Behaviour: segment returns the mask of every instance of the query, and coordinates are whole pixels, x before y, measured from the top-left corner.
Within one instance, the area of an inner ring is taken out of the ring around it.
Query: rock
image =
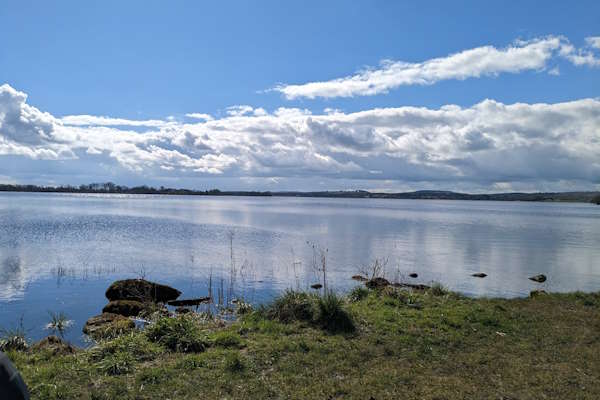
[[[532,290],[530,293],[530,297],[533,298],[545,295],[547,295],[547,292],[543,290]]]
[[[529,278],[531,280],[536,282],[541,283],[545,282],[547,279],[547,277],[543,274],[538,274],[540,275],[533,276]]]
[[[135,323],[131,320],[121,315],[110,313],[102,313],[102,314],[92,317],[87,321],[83,328],[83,333],[84,333],[96,340],[100,339],[113,337],[132,331],[135,327]]]
[[[323,286],[322,284],[318,283],[311,285],[310,287],[313,289],[317,290],[322,288]]]
[[[30,349],[34,351],[47,350],[51,351],[53,355],[59,355],[74,354],[77,350],[76,348],[55,335],[52,335],[45,338],[34,344]]]
[[[416,273],[411,273],[410,272],[409,277],[413,278],[417,278],[418,276],[418,274]]]
[[[387,279],[386,279],[382,277],[377,277],[367,281],[365,284],[368,288],[373,289],[377,289],[385,287],[391,284],[390,283]]]
[[[208,303],[211,301],[211,297],[203,297],[199,298],[191,299],[176,300],[170,301],[166,304],[177,307],[184,306],[197,306],[201,304]]]
[[[365,277],[361,275],[353,275],[352,278],[354,280],[364,282],[368,281],[369,280]]]
[[[486,274],[481,272],[479,273],[474,273],[470,276],[480,278],[484,278],[488,275]]]
[[[164,285],[144,280],[145,279],[128,279],[124,280],[116,281],[106,290],[106,296],[110,301],[119,300],[129,300],[163,302],[164,303],[178,298],[181,293],[180,291],[169,286]]]
[[[394,287],[398,287],[409,288],[415,290],[426,290],[431,289],[431,287],[427,285],[421,284],[400,283],[394,283],[393,285]]]
[[[132,300],[115,300],[110,302],[103,308],[102,313],[110,313],[117,314],[128,317],[129,316],[138,316],[145,308],[144,304],[138,301]]]
[[[191,312],[191,310],[187,308],[183,307],[179,306],[181,307],[177,307],[175,311],[178,314],[186,314]]]

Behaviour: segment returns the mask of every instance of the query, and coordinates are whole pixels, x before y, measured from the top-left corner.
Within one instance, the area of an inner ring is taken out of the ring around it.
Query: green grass
[[[547,294],[533,299],[469,299],[444,290],[413,292],[401,289],[387,288],[383,290],[350,294],[347,298],[319,298],[313,295],[289,293],[266,308],[248,313],[235,323],[223,325],[192,317],[159,320],[146,332],[137,331],[99,344],[95,348],[70,355],[56,355],[43,351],[8,351],[27,383],[34,399],[186,399],[209,398],[245,399],[506,399],[600,399],[600,333],[600,293]],[[346,312],[355,328],[352,333],[327,329],[321,318]],[[202,352],[181,352],[197,339],[202,343]]]

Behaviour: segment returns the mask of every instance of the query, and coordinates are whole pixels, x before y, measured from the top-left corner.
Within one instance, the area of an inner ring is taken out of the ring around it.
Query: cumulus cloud
[[[122,121],[115,125],[112,118],[91,119],[87,116],[67,122],[26,104],[27,96],[4,84],[0,89],[0,154],[33,159],[62,160],[63,168],[76,170],[79,163],[120,167],[143,180],[162,175],[179,179],[193,177],[221,177],[243,179],[263,179],[271,183],[289,179],[309,178],[315,181],[362,182],[377,181],[379,186],[385,183],[429,182],[459,187],[472,186],[491,188],[521,182],[577,182],[592,186],[600,182],[600,99],[585,99],[553,104],[502,103],[492,100],[486,100],[468,107],[449,105],[434,109],[422,107],[380,108],[351,113],[338,111],[315,115],[306,110],[280,108],[272,112],[248,106],[232,108],[233,113],[221,118],[193,122],[166,122],[134,130],[137,121]],[[85,119],[96,123],[72,124]]]
[[[379,67],[366,69],[353,75],[326,81],[309,82],[302,84],[286,84],[277,86],[273,89],[282,93],[287,99],[306,98],[313,99],[318,97],[327,98],[376,95],[404,85],[430,85],[443,80],[462,80],[487,76],[496,76],[503,73],[518,73],[526,71],[535,71],[546,70],[550,61],[558,57],[562,57],[579,66],[600,66],[600,60],[592,49],[600,49],[600,37],[588,37],[583,48],[577,49],[563,36],[549,36],[526,41],[519,40],[504,48],[497,48],[493,46],[484,46],[466,50],[443,57],[436,58],[417,63],[384,60]],[[555,75],[559,69],[551,68],[549,72]]]
[[[203,113],[189,113],[185,114],[186,117],[194,119],[198,119],[208,121],[213,120],[213,118],[211,115]]]

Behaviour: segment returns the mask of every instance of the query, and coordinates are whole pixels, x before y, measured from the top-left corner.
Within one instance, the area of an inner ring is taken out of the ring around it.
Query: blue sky
[[[146,183],[203,188],[278,190],[356,189],[395,190],[434,188],[472,191],[597,189],[600,183],[598,94],[600,65],[600,3],[591,1],[561,2],[335,2],[226,1],[220,2],[49,2],[5,1],[0,7],[0,85],[6,85],[0,99],[0,181],[49,184],[75,184],[109,180],[126,184]],[[210,115],[211,121],[185,116],[193,113]],[[556,122],[540,133],[539,126],[554,118]],[[396,110],[384,116],[381,109]],[[461,109],[448,112],[448,105]]]

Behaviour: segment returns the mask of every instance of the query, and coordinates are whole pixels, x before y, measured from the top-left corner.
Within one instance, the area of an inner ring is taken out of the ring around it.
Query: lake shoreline
[[[224,323],[219,319],[191,313],[157,319],[148,331],[133,330],[103,341],[90,349],[70,351],[58,345],[38,347],[34,350],[8,352],[28,384],[34,398],[89,399],[239,398],[250,399],[281,398],[384,398],[402,396],[409,399],[458,398],[599,398],[600,384],[593,373],[600,369],[598,330],[600,326],[600,292],[555,294],[536,292],[529,298],[506,299],[468,298],[437,285],[427,290],[409,290],[388,286],[376,289],[356,288],[344,296],[328,296],[288,291],[266,307],[245,310],[234,323]]]

